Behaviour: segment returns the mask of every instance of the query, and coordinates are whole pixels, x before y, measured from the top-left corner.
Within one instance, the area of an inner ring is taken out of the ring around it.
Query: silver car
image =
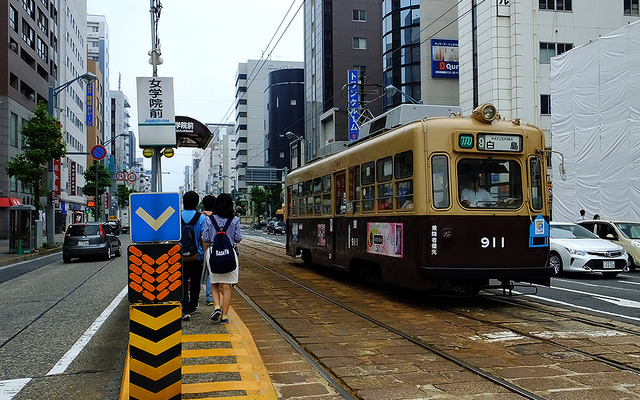
[[[607,240],[600,239],[597,235],[576,224],[551,222],[550,227],[550,255],[549,262],[556,276],[564,272],[601,273],[606,277],[613,278],[621,272],[628,270],[627,253],[622,247]]]

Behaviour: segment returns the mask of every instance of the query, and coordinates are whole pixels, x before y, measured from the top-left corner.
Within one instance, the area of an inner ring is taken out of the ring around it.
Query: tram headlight
[[[486,103],[473,110],[472,117],[484,123],[490,123],[497,118],[498,115],[495,106],[489,103]]]

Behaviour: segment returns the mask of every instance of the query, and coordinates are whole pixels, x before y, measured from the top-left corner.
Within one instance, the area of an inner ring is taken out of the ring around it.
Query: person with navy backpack
[[[183,210],[181,213],[181,238],[180,242],[183,249],[183,282],[182,317],[183,320],[189,320],[198,307],[198,303],[201,285],[200,284],[203,265],[204,253],[201,242],[202,232],[205,224],[206,216],[196,211],[199,201],[199,195],[193,191],[188,191],[183,196]]]
[[[237,260],[237,254],[233,246],[243,240],[239,218],[235,214],[230,194],[223,193],[217,197],[212,215],[206,218],[202,235],[203,246],[205,253],[205,264],[209,271],[210,280],[212,284],[212,292],[215,308],[211,315],[212,321],[224,324],[229,322],[228,313],[230,305],[233,285],[238,283],[239,274]],[[229,268],[229,255],[233,260]]]

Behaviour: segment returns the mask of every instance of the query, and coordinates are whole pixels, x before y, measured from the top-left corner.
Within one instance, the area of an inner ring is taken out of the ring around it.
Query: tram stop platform
[[[302,399],[308,398],[330,400],[342,398],[312,366],[299,353],[234,290],[228,324],[222,325],[214,322],[209,318],[214,307],[203,305],[203,293],[201,294],[200,305],[189,321],[182,321],[182,370],[181,399],[217,399],[240,400],[247,399],[264,400],[287,399],[291,398]],[[131,359],[128,355],[122,382],[120,399],[141,398],[133,395],[132,390],[140,390],[130,384]],[[142,398],[174,398],[160,393],[149,393]]]

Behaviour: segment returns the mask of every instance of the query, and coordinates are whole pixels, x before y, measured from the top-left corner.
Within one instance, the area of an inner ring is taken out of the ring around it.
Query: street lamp
[[[53,203],[53,168],[54,160],[49,160],[48,164],[47,181],[47,191],[46,220],[47,244],[53,244],[54,238],[55,213]],[[55,100],[57,95],[62,91],[78,80],[83,79],[88,85],[98,78],[94,73],[87,72],[57,87],[51,86],[49,87],[48,96],[48,112],[50,116],[55,118],[54,112],[55,108]]]
[[[408,99],[411,103],[416,104],[423,104],[422,100],[416,100],[399,89],[392,85],[388,85],[385,89],[386,93],[390,96],[394,96],[395,94],[399,93]]]
[[[308,163],[311,159],[312,148],[311,147],[311,141],[304,138],[290,131],[289,131],[284,134],[286,138],[290,140],[294,139],[298,140],[303,143],[306,148],[306,162],[304,163]]]
[[[95,183],[94,212],[94,218],[96,222],[99,220],[98,215],[99,210],[98,207],[98,199],[99,193],[98,195],[99,190],[98,183],[99,176],[98,171],[98,165],[100,162],[96,160],[95,162],[94,160],[96,174],[95,175]],[[105,146],[110,143],[114,140],[119,137],[129,137],[129,133],[122,133],[117,135],[105,142],[101,143],[104,147]]]

